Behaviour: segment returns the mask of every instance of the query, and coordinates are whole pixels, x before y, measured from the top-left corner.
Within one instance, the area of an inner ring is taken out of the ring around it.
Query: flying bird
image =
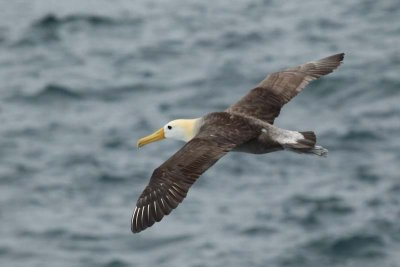
[[[245,96],[237,102],[222,112],[213,112],[196,119],[179,119],[171,121],[157,131],[139,140],[138,147],[166,138],[181,140],[187,143],[183,147],[160,166],[154,170],[149,183],[140,196],[138,200],[131,219],[131,229],[133,233],[139,232],[153,225],[167,215],[181,203],[186,196],[189,189],[198,178],[202,174],[226,154],[231,151],[235,151],[256,154],[262,154],[282,150],[286,150],[306,154],[313,154],[319,156],[326,156],[328,152],[325,148],[316,145],[316,134],[312,131],[293,131],[280,128],[273,125],[275,118],[279,115],[281,108],[306,87],[308,83],[330,73],[340,65],[344,57],[344,52],[275,73],[270,74]]]

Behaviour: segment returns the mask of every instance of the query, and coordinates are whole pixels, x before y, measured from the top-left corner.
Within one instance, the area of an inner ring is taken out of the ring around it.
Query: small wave
[[[104,239],[102,236],[94,234],[78,232],[74,233],[72,233],[68,236],[70,240],[75,241],[98,241]]]
[[[48,85],[47,85],[41,90],[35,94],[28,96],[24,96],[22,97],[26,100],[45,102],[64,101],[82,99],[82,95],[75,91],[70,88],[63,86],[54,84],[50,84]]]
[[[98,177],[99,182],[104,183],[112,183],[112,184],[124,182],[128,180],[129,178],[129,177],[121,175],[109,173],[107,172],[103,172],[105,173],[101,173]]]
[[[287,214],[284,219],[286,221],[293,221],[307,228],[312,227],[316,227],[322,225],[324,222],[338,219],[349,214],[353,212],[353,208],[345,203],[342,199],[334,196],[330,197],[316,198],[312,198],[305,196],[295,196],[290,199],[285,205]]]
[[[109,26],[125,24],[129,23],[130,24],[138,24],[141,20],[137,18],[135,19],[116,19],[108,17],[98,15],[80,14],[69,15],[64,17],[58,17],[53,14],[47,14],[47,15],[33,22],[32,26],[35,28],[59,27],[66,24],[73,23],[85,23],[91,26]]]
[[[396,215],[395,215],[391,217],[393,218],[375,218],[371,220],[371,223],[373,231],[380,234],[385,240],[389,240],[398,244],[400,243],[400,229],[398,225],[398,219]],[[384,203],[385,206],[388,203]],[[397,205],[395,203],[395,205],[393,207]]]
[[[307,245],[307,248],[315,251],[335,258],[340,257],[344,258],[355,257],[363,258],[378,257],[384,255],[384,248],[383,248],[385,244],[382,238],[379,236],[371,234],[360,234],[357,233],[347,236],[323,238],[318,239],[311,242]]]
[[[344,202],[341,198],[333,196],[329,197],[316,198],[312,198],[305,196],[297,196],[292,199],[292,203],[303,206],[312,206],[312,212],[316,214],[325,213],[346,214],[352,212],[352,208],[344,203]]]
[[[60,41],[60,36],[58,32],[52,27],[47,27],[49,28],[38,29],[34,29],[30,30],[21,38],[15,41],[11,46],[12,47],[16,48],[25,47],[29,47],[41,44],[46,44],[46,45],[54,43]]]
[[[261,236],[270,235],[276,232],[276,230],[272,228],[265,226],[254,226],[246,228],[240,232],[242,234],[248,236],[258,236],[263,235]]]
[[[130,94],[139,93],[145,91],[158,90],[159,86],[141,83],[136,84],[127,85],[96,90],[87,88],[79,88],[75,89],[59,84],[49,84],[45,86],[40,90],[33,94],[17,94],[8,98],[11,100],[20,101],[20,100],[32,103],[37,103],[44,104],[83,100],[90,99],[95,99],[107,102],[117,101],[125,97]]]
[[[131,265],[121,260],[115,259],[113,260],[112,260],[108,262],[103,266],[107,267],[120,267],[131,266]]]
[[[374,265],[370,265],[365,261],[379,261],[386,256],[385,240],[377,235],[370,234],[354,233],[353,234],[340,236],[323,236],[304,243],[302,247],[297,247],[293,253],[288,253],[286,250],[279,260],[280,266],[376,266]],[[355,263],[362,263],[360,264],[353,264]]]
[[[127,146],[127,142],[123,138],[116,136],[118,137],[114,137],[110,136],[103,142],[103,147],[107,149],[120,149]]]
[[[44,231],[35,231],[26,229],[19,232],[18,233],[19,236],[23,238],[30,237],[32,237],[36,239],[42,238],[43,239],[49,239],[65,237],[67,235],[67,231],[65,229],[59,228],[51,228],[53,229],[48,229]]]
[[[78,166],[89,166],[98,167],[101,165],[99,161],[96,157],[96,156],[89,153],[83,153],[79,154],[72,154],[68,155],[63,158],[63,166],[68,169],[71,168],[75,168]]]
[[[326,18],[320,18],[318,19],[307,19],[303,21],[298,24],[297,29],[302,32],[304,32],[302,31],[308,32],[311,30],[321,29],[322,30],[336,30],[345,27],[345,23],[339,22],[339,20],[334,20]]]
[[[236,48],[244,47],[245,45],[250,44],[253,42],[263,42],[263,37],[260,33],[255,31],[251,32],[247,32],[243,33],[234,31],[228,31],[230,32],[225,32],[219,39],[221,43],[220,45],[225,49]]]
[[[125,26],[133,27],[140,23],[143,20],[139,18],[127,18],[125,19],[121,18],[116,19],[108,17],[96,15],[90,15],[78,14],[62,17],[58,17],[53,14],[49,14],[33,22],[24,36],[13,43],[12,47],[27,47],[37,45],[49,44],[61,41],[60,29],[72,25],[72,27],[68,28],[70,32],[74,32],[78,30],[85,30],[84,24],[90,27],[104,27]]]
[[[391,97],[399,96],[400,94],[400,89],[399,91],[400,85],[400,80],[397,78],[383,78],[379,80],[379,84],[378,85],[380,88],[380,90],[379,90],[383,98],[384,97],[388,97],[393,96]]]
[[[361,165],[356,168],[356,172],[357,178],[358,179],[361,181],[369,183],[376,183],[380,178],[378,174],[376,174],[376,173],[372,167],[367,165]]]
[[[92,98],[108,102],[117,101],[127,96],[127,95],[146,92],[150,92],[154,90],[158,90],[160,89],[159,85],[153,85],[145,83],[140,82],[136,84],[125,85],[107,88],[105,88],[98,90],[88,90],[82,95],[88,98]]]
[[[381,140],[381,137],[376,134],[376,133],[371,131],[365,130],[359,129],[361,130],[354,129],[345,133],[339,137],[342,141],[351,141],[355,140],[359,142],[362,141],[372,141]]]

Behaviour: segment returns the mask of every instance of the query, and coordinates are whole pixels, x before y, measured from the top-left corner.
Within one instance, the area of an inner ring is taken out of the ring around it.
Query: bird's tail
[[[292,144],[287,144],[286,147],[287,148],[294,152],[298,153],[313,154],[319,156],[326,157],[329,151],[321,146],[317,146],[316,143],[316,136],[314,132],[310,131],[306,131],[304,132],[298,132],[305,138],[296,141],[296,143]]]

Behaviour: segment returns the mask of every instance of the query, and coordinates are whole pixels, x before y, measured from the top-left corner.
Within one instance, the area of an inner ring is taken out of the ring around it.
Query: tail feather
[[[315,133],[311,131],[306,131],[304,132],[298,132],[305,138],[298,140],[297,141],[297,142],[293,144],[286,144],[286,148],[298,153],[314,154],[318,156],[326,157],[328,153],[328,150],[320,146],[316,146],[316,141],[317,141]]]
[[[327,149],[321,146],[315,146],[310,152],[318,156],[325,157],[327,157],[328,151]]]
[[[306,146],[310,147],[314,147],[316,143],[316,136],[314,132],[312,131],[307,131],[303,132],[299,132],[305,137],[297,142],[304,144]]]

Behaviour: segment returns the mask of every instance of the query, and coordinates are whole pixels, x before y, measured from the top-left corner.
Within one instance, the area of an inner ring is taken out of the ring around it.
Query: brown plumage
[[[288,149],[300,153],[308,153],[320,155],[326,155],[326,150],[316,145],[316,135],[312,132],[297,132],[281,129],[272,125],[275,119],[279,114],[281,107],[288,102],[303,89],[309,82],[329,73],[339,66],[345,54],[338,54],[314,62],[310,62],[297,67],[274,73],[266,77],[262,82],[239,101],[223,112],[211,113],[196,121],[196,135],[176,153],[160,166],[154,170],[149,183],[139,198],[132,216],[131,225],[132,232],[139,232],[151,226],[167,215],[182,202],[191,186],[199,176],[218,161],[222,156],[231,151],[236,151],[260,154],[284,149]],[[169,124],[167,129],[171,129]]]
[[[238,102],[227,109],[227,112],[235,112],[255,117],[273,124],[275,118],[279,115],[281,107],[288,102],[301,91],[302,91],[309,82],[330,73],[340,65],[344,57],[344,53],[340,53],[314,62],[310,62],[293,68],[289,68],[283,71],[277,72],[269,75],[260,83]]]

